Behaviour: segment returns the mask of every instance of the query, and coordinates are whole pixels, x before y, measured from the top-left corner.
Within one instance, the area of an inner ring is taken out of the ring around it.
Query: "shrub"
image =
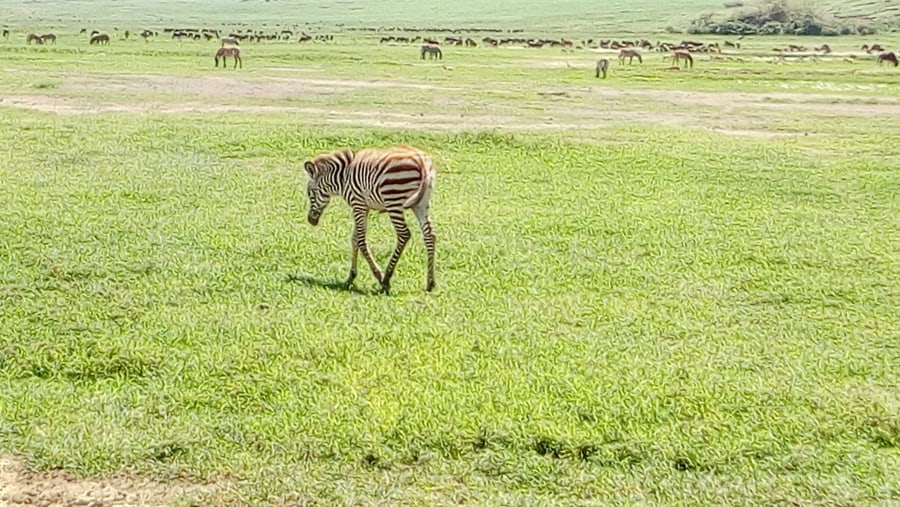
[[[704,14],[691,22],[688,33],[695,34],[719,34],[728,35],[751,34],[771,35],[786,34],[819,36],[857,33],[861,35],[870,35],[876,32],[871,26],[859,26],[855,28],[837,24],[830,16],[818,11],[809,5],[792,0],[764,0],[754,7],[737,12],[720,21],[714,20],[712,14]],[[727,1],[725,7],[737,7],[738,1]]]

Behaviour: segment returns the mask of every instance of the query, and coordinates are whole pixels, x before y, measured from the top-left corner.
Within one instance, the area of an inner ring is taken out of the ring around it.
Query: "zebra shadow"
[[[354,285],[348,287],[345,281],[325,280],[308,275],[298,274],[290,274],[286,277],[288,282],[312,287],[321,287],[331,290],[349,292],[364,295],[372,295],[377,294],[381,291],[373,290],[364,290],[359,288]]]

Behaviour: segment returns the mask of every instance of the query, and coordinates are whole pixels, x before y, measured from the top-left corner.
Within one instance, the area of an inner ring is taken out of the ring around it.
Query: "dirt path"
[[[7,456],[0,456],[0,507],[167,507],[201,495],[216,491],[216,486],[187,484],[182,481],[163,483],[126,477],[111,477],[101,480],[82,480],[60,471],[37,473],[27,472],[20,460]]]
[[[564,90],[520,90],[526,99],[506,99],[499,95],[495,102],[477,95],[478,89],[455,88],[388,80],[317,79],[304,77],[267,77],[263,80],[231,76],[196,77],[122,74],[60,74],[61,84],[54,90],[37,93],[0,94],[0,106],[28,109],[59,114],[134,113],[178,114],[189,113],[292,113],[325,124],[425,129],[450,131],[497,129],[515,131],[540,130],[595,129],[630,123],[644,123],[706,128],[733,135],[761,136],[792,135],[765,128],[770,118],[812,115],[900,117],[900,99],[829,94],[717,92],[624,88],[606,85],[571,87]],[[363,90],[379,95],[378,107],[366,104],[343,107],[333,105],[334,96]],[[416,104],[404,95],[413,92],[436,91],[431,99],[426,93],[420,112],[404,112],[403,107],[391,107],[395,102],[408,110]],[[299,98],[303,100],[303,106],[295,105]]]

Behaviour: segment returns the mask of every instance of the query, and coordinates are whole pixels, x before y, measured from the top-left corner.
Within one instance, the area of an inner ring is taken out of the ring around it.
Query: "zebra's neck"
[[[342,194],[347,185],[349,173],[348,169],[352,162],[352,158],[345,158],[340,156],[336,156],[330,161],[328,170],[323,179],[323,190],[333,196]]]

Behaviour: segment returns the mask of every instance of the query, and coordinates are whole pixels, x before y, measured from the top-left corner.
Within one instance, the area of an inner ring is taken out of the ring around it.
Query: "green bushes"
[[[841,25],[831,17],[818,11],[810,6],[790,2],[786,0],[768,0],[750,9],[745,9],[730,15],[723,20],[717,20],[710,14],[703,15],[692,21],[687,33],[696,34],[711,34],[734,35],[748,34],[767,35],[805,35],[830,36],[860,34],[869,35],[876,31],[873,27],[865,25]]]

